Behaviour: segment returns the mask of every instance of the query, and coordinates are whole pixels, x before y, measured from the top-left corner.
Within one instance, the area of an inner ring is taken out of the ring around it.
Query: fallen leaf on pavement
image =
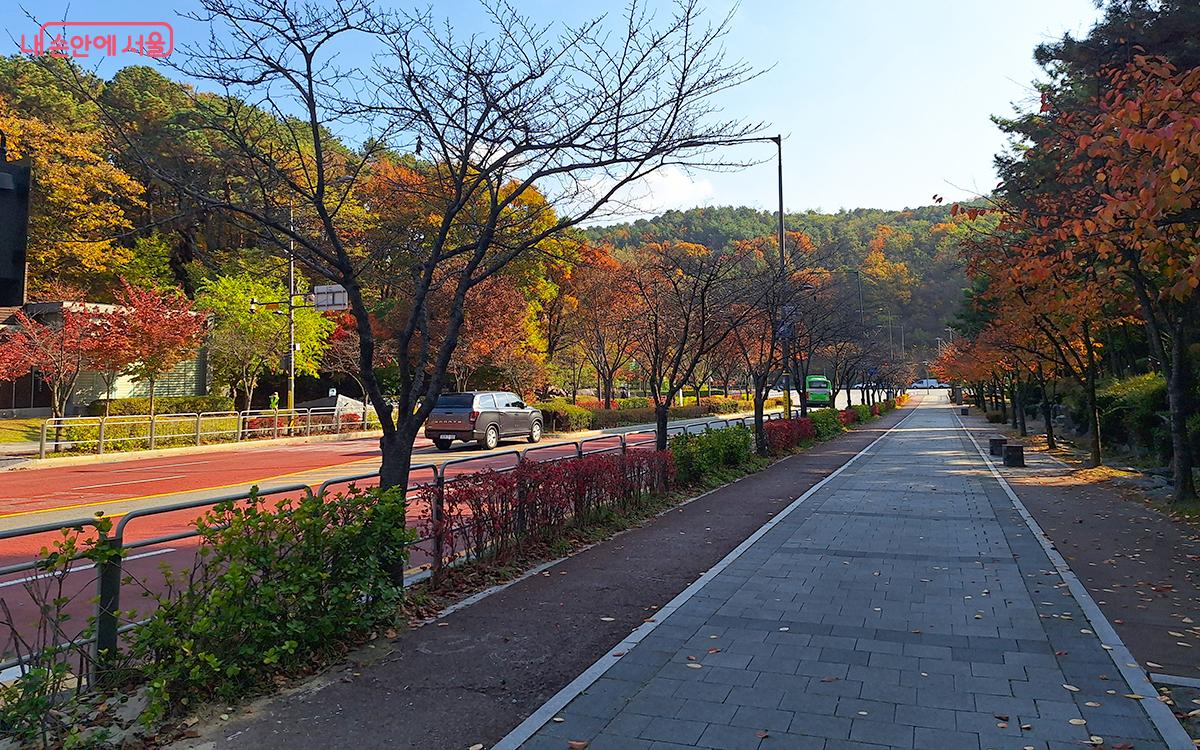
[[[567,745],[570,750],[585,750],[589,746],[589,742],[585,740],[569,740]]]

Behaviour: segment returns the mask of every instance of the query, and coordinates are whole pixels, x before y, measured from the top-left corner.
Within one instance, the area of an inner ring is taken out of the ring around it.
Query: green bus
[[[806,377],[805,392],[805,397],[807,406],[812,407],[828,407],[832,406],[832,398],[831,385],[829,379],[822,375],[811,375]]]

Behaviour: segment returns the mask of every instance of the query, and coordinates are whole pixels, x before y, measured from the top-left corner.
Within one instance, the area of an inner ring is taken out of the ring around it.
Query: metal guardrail
[[[130,551],[200,536],[193,522],[188,530],[126,542],[127,527],[140,519],[249,499],[251,491],[132,510],[122,515],[108,535],[94,517],[0,531],[0,541],[73,529],[96,528],[98,546],[114,554],[98,554],[95,603],[95,636],[68,643],[74,646],[92,645],[92,668],[98,671],[105,663],[104,654],[116,654],[119,635],[140,623],[119,624],[125,555]],[[497,472],[513,471],[526,461],[550,462],[618,451],[623,452],[655,443],[655,431],[620,433],[448,460],[440,464],[414,464],[409,469],[409,492],[431,486],[437,487],[430,513],[434,526],[444,518],[443,498],[445,486],[457,478],[447,474],[447,468],[482,462],[494,463],[497,457],[513,456],[512,466],[483,466]],[[309,484],[297,483],[256,493],[258,497],[272,497],[301,492],[310,497],[324,498],[332,487],[377,478],[380,472],[372,471],[325,480],[314,490]],[[667,436],[726,428],[732,425],[753,426],[753,416],[668,426]],[[431,575],[441,569],[445,561],[443,535],[435,534],[408,542],[409,548],[433,541]],[[36,560],[0,567],[0,576],[24,572],[36,572],[41,564]],[[558,449],[562,454],[544,459],[530,458],[530,454]],[[413,483],[411,475],[429,472],[432,478],[428,481]],[[21,659],[11,659],[0,664],[0,671],[15,666]],[[763,415],[766,420],[783,418],[781,411]],[[629,439],[639,435],[650,436],[641,440]],[[610,444],[598,448],[602,441]]]
[[[114,450],[151,449],[164,446],[197,445],[283,437],[306,437],[315,434],[337,434],[378,428],[380,423],[373,409],[355,410],[333,407],[307,409],[257,410],[215,412],[66,417],[47,419],[40,428],[38,458],[66,450],[99,454]]]

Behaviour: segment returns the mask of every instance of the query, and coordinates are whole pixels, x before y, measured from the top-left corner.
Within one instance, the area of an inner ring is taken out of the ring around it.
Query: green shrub
[[[819,440],[827,440],[842,432],[844,428],[839,417],[839,410],[832,408],[823,408],[810,411],[809,416],[813,423]]]
[[[207,395],[203,396],[165,396],[155,398],[155,410],[156,414],[215,412],[232,411],[234,406],[232,399],[224,396]],[[109,404],[109,414],[113,416],[122,415],[139,415],[150,414],[150,398],[135,397],[109,400],[99,399],[91,402],[87,408],[87,415],[92,416],[102,416],[105,412],[105,403]]]
[[[1171,449],[1167,413],[1168,407],[1165,378],[1157,372],[1110,381],[1097,389],[1097,402],[1101,423],[1101,434],[1108,444],[1126,445],[1137,452],[1153,454],[1159,461],[1170,461]]]
[[[722,470],[739,466],[751,457],[754,436],[745,426],[738,426],[695,433],[684,433],[673,436],[668,444],[675,462],[678,480],[685,485],[700,481]]]
[[[147,719],[154,720],[192,707],[201,700],[232,701],[267,687],[276,676],[300,673],[342,653],[348,645],[393,620],[401,590],[392,580],[391,571],[407,560],[407,545],[416,535],[405,526],[405,493],[370,489],[324,498],[310,496],[269,504],[261,498],[218,504],[197,523],[201,541],[195,571],[173,582],[177,587],[160,596],[157,609],[131,637],[130,652],[142,664],[150,696]]]
[[[1001,411],[987,411],[986,418],[989,423],[1002,423],[1006,422],[1005,413]]]
[[[645,409],[651,407],[652,403],[650,399],[646,397],[630,397],[615,400],[618,410]]]
[[[547,431],[556,433],[582,431],[590,428],[592,420],[592,411],[572,404],[564,400],[556,400],[551,402],[532,404],[533,407],[539,409],[543,416],[543,426]]]
[[[858,422],[861,423],[868,422],[872,415],[870,407],[864,404],[856,404],[849,407],[851,409],[856,413]]]

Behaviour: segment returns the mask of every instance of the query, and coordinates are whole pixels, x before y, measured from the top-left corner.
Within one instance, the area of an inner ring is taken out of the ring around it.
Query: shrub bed
[[[533,404],[532,406],[541,410],[543,417],[543,428],[549,432],[570,432],[586,430],[591,426],[592,412],[587,409],[570,403],[564,400],[557,400],[550,402]]]
[[[223,396],[207,395],[203,396],[171,396],[155,397],[155,410],[157,414],[179,413],[188,414],[204,412],[217,412],[232,411],[234,406],[233,399]],[[109,415],[145,415],[150,413],[150,398],[134,397],[110,400],[100,399],[91,402],[87,408],[87,416],[103,416],[105,412],[105,403],[109,406]]]
[[[591,420],[590,425],[592,429],[604,429],[614,427],[648,423],[654,423],[656,418],[654,407],[649,408],[598,410],[591,412]],[[671,419],[689,419],[706,415],[704,407],[693,405],[671,407],[669,414]]]
[[[306,671],[324,659],[342,654],[346,644],[395,618],[395,606],[402,593],[390,576],[391,566],[404,564],[413,532],[405,526],[406,503],[402,492],[371,489],[324,497],[305,496],[295,500],[268,501],[253,495],[247,500],[219,504],[197,521],[201,545],[194,571],[178,582],[179,587],[159,597],[158,606],[143,626],[132,632],[130,649],[149,688],[148,719],[155,720],[205,700],[231,701],[270,686],[274,677]]]
[[[825,408],[809,411],[809,417],[812,421],[819,440],[827,440],[845,430],[838,411],[832,408]]]
[[[873,411],[871,407],[863,404],[857,404],[849,407],[855,414],[856,422],[862,423],[868,421],[873,414],[878,416],[878,410]]]
[[[691,484],[709,477],[722,470],[739,466],[751,457],[753,447],[753,433],[744,426],[738,425],[732,427],[695,433],[684,433],[671,437],[668,448],[673,455],[679,481],[684,484]]]
[[[630,397],[616,400],[616,407],[622,410],[639,409],[643,409],[651,407],[652,403],[650,399],[646,397]]]
[[[740,404],[738,400],[721,396],[716,396],[702,399],[702,405],[707,413],[714,414],[726,414],[735,413],[741,410]]]
[[[676,476],[672,452],[633,448],[623,454],[609,453],[549,462],[524,462],[508,473],[488,470],[458,477],[443,488],[443,516],[436,522],[429,513],[437,499],[437,487],[424,487],[419,496],[426,511],[421,523],[423,535],[442,539],[444,565],[464,554],[477,559],[488,555],[502,557],[511,552],[523,537],[559,528],[572,517],[582,522],[604,510],[627,510],[669,490]]]
[[[764,430],[769,452],[775,456],[783,455],[800,445],[816,438],[817,434],[812,418],[771,420],[764,423]]]

